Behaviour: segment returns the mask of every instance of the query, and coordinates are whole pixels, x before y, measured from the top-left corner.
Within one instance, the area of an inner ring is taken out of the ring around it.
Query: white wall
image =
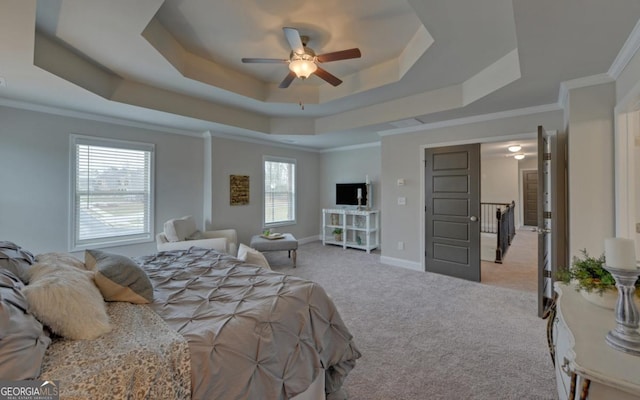
[[[381,161],[382,183],[382,198],[381,217],[383,230],[382,239],[382,255],[388,259],[397,259],[418,265],[423,262],[423,236],[424,210],[423,197],[424,183],[420,181],[423,174],[424,147],[459,142],[482,142],[485,138],[501,141],[509,140],[509,136],[534,135],[538,125],[542,124],[546,129],[559,130],[563,127],[563,112],[555,111],[436,129],[408,134],[386,136],[382,137]],[[405,196],[407,201],[405,206],[398,206],[395,198],[399,195]],[[400,188],[396,186],[396,178],[404,178],[407,184]],[[397,250],[395,245],[396,241],[404,241],[406,250]]]
[[[568,115],[568,127],[569,219],[569,257],[577,256],[582,248],[595,256],[602,254],[604,249],[604,239],[615,235],[614,188],[614,126],[615,84],[605,84],[570,90],[568,104],[565,111]]]
[[[69,135],[75,134],[151,143],[155,144],[155,232],[161,231],[164,221],[173,217],[191,214],[198,220],[202,219],[203,179],[203,139],[169,134],[149,130],[4,107],[0,107],[0,180],[0,239],[12,241],[35,253],[54,251],[66,252],[69,247],[70,152]],[[140,255],[155,252],[155,242],[145,244],[115,247],[109,251],[130,255]]]
[[[481,158],[481,202],[504,203],[509,203],[514,200],[518,206],[520,203],[518,193],[519,184],[518,179],[518,161],[511,157],[494,157],[490,158]],[[520,209],[517,205],[515,209],[514,220],[517,226],[519,225],[520,217]]]

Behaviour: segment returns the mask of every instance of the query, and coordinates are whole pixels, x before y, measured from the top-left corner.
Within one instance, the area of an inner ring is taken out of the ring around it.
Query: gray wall
[[[198,220],[202,220],[203,176],[203,139],[176,135],[106,123],[91,121],[5,107],[0,107],[0,181],[2,185],[0,196],[0,240],[10,240],[36,253],[68,250],[70,193],[70,134],[77,134],[150,143],[155,144],[155,231],[160,231],[165,220],[187,214],[194,215]],[[117,247],[110,250],[129,255],[147,254],[155,251],[155,242],[145,244]]]
[[[382,180],[381,190],[382,195],[381,218],[383,230],[382,239],[382,251],[383,261],[393,263],[400,260],[412,269],[420,266],[423,261],[423,230],[424,215],[421,191],[425,188],[421,178],[423,174],[424,147],[463,142],[481,142],[485,139],[501,140],[509,140],[509,136],[520,136],[533,134],[541,123],[548,130],[562,129],[563,125],[563,112],[555,111],[436,129],[408,134],[384,136],[382,142],[381,162]],[[397,205],[397,196],[407,197],[406,206]],[[397,178],[404,178],[407,184],[402,187],[395,186]],[[405,245],[405,250],[398,250],[395,244],[402,240]]]
[[[377,145],[351,149],[340,149],[326,152],[321,154],[321,173],[320,186],[322,189],[319,195],[321,202],[321,208],[331,208],[336,207],[335,200],[335,187],[336,183],[352,183],[365,182],[366,175],[368,175],[371,183],[371,192],[372,190],[371,205],[373,209],[380,209],[380,160],[381,160],[379,143]],[[321,220],[321,213],[317,216]]]
[[[290,232],[300,240],[311,237],[316,238],[320,229],[320,201],[318,195],[323,190],[320,181],[320,154],[287,148],[213,137],[212,143],[212,218],[207,227],[216,229],[236,228],[240,242],[249,244],[251,236],[263,230],[263,200],[261,196],[263,188],[263,156],[272,156],[296,159],[296,183],[297,188],[296,225],[275,227],[277,232]],[[250,204],[241,206],[230,206],[229,175],[248,175],[250,179]]]
[[[569,256],[577,256],[582,248],[595,256],[600,255],[604,249],[604,239],[615,235],[614,174],[614,123],[615,87],[614,83],[600,85],[570,90],[568,104],[566,108],[568,125],[569,199]]]
[[[155,144],[155,233],[162,231],[164,222],[169,219],[191,214],[198,223],[199,228],[236,228],[241,242],[249,243],[250,236],[262,230],[262,162],[264,154],[297,159],[297,224],[277,228],[292,233],[299,238],[316,238],[320,229],[320,157],[318,153],[217,138],[208,139],[160,132],[12,108],[0,107],[0,181],[3,185],[0,195],[0,240],[10,240],[36,253],[52,251],[68,251],[69,225],[70,146],[69,135],[74,134],[135,141]],[[230,174],[250,176],[250,204],[246,206],[229,206],[229,178]],[[150,254],[156,250],[155,241],[146,244],[112,247],[110,251],[128,255]],[[207,159],[212,160],[210,173],[206,171]]]

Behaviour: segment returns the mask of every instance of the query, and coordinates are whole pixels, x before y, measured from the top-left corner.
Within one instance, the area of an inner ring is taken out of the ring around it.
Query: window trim
[[[90,248],[104,248],[153,242],[155,239],[155,144],[81,135],[71,134],[69,140],[70,145],[69,158],[69,195],[69,220],[68,247],[70,252],[77,251],[81,251]],[[79,145],[88,145],[146,151],[149,151],[149,178],[148,231],[139,235],[134,238],[128,239],[121,236],[114,238],[100,238],[84,243],[77,243],[76,239],[76,235],[79,230],[76,212],[76,185],[77,181],[76,170],[76,146]]]
[[[297,203],[298,199],[297,188],[298,184],[297,183],[298,175],[297,160],[294,158],[290,158],[264,155],[262,163],[262,196],[261,200],[262,206],[262,222],[263,228],[268,228],[293,225],[297,224]],[[293,219],[289,220],[269,223],[266,222],[266,204],[265,200],[266,194],[266,188],[265,163],[267,162],[277,162],[293,164],[294,166],[294,178]]]

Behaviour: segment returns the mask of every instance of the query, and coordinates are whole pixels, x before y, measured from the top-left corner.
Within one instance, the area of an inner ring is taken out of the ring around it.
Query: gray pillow
[[[7,241],[0,241],[0,269],[5,269],[11,271],[16,276],[21,279],[23,283],[28,283],[29,281],[27,270],[35,261],[34,256],[30,253],[14,243]]]
[[[95,271],[94,281],[100,290],[105,300],[110,301],[120,301],[141,304],[149,303],[153,301],[153,287],[145,272],[131,259],[125,256],[105,252],[98,250],[85,250],[85,264],[87,269]]]
[[[11,271],[0,269],[0,380],[15,380],[34,379],[39,376],[44,354],[50,342],[48,334],[44,331],[43,326],[34,316],[27,312],[27,300],[20,290],[25,286]]]

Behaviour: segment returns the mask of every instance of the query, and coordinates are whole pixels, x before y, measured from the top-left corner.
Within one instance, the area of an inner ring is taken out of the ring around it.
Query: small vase
[[[585,299],[591,303],[604,308],[612,310],[614,309],[618,296],[618,291],[614,288],[615,289],[606,290],[601,293],[594,291],[588,292],[584,289],[580,289],[580,293]]]
[[[585,299],[591,303],[596,305],[607,309],[614,310],[618,297],[618,290],[615,288],[603,291],[601,294],[596,291],[588,292],[584,289],[580,289],[580,293]],[[637,306],[640,308],[640,300],[634,293],[634,300]]]
[[[334,237],[335,241],[341,242],[342,240],[342,234],[334,234]]]

